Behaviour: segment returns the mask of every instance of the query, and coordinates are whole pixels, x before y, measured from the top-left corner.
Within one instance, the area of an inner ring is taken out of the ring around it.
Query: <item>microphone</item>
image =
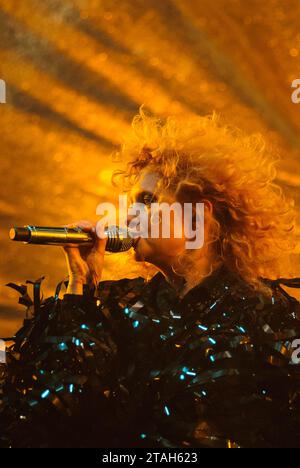
[[[9,236],[12,241],[19,241],[28,244],[61,246],[65,244],[90,245],[94,242],[93,236],[89,233],[83,231],[79,228],[49,227],[42,227],[29,225],[22,227],[14,227],[10,229]],[[134,245],[134,239],[130,237],[128,229],[115,226],[109,226],[104,229],[107,240],[105,250],[109,252],[122,252],[127,251]]]

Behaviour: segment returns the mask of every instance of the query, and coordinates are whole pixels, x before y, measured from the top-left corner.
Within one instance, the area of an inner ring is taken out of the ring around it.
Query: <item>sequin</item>
[[[228,271],[221,269],[181,299],[160,273],[149,282],[140,279],[102,282],[99,286],[98,299],[85,289],[83,296],[66,295],[62,301],[57,295],[40,302],[40,313],[25,322],[8,351],[8,363],[6,377],[2,386],[5,401],[0,410],[0,445],[19,446],[51,446],[52,440],[58,446],[66,445],[65,434],[73,434],[74,442],[80,436],[81,446],[110,446],[111,440],[138,446],[139,442],[155,447],[235,447],[260,447],[265,440],[268,446],[300,445],[300,390],[297,383],[300,379],[300,367],[292,362],[292,341],[300,335],[300,326],[294,315],[296,301],[281,293],[279,283],[274,284],[274,303],[270,309],[270,301],[262,308],[258,297]],[[59,437],[51,423],[59,415],[62,432]],[[92,435],[80,429],[92,424],[98,429]],[[69,427],[72,414],[81,420],[82,424]],[[25,290],[21,289],[25,302],[31,307],[33,303]],[[128,418],[135,421],[134,426],[128,425]],[[28,422],[30,430],[23,429]]]

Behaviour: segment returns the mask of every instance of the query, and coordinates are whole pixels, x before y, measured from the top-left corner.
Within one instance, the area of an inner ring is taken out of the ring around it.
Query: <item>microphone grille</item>
[[[128,251],[133,245],[133,239],[129,235],[129,230],[115,226],[110,226],[105,229],[106,235],[107,236],[106,251],[117,253],[115,252],[121,252]]]

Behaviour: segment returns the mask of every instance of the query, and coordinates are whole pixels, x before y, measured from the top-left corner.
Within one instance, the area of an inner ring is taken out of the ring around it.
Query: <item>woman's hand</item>
[[[68,294],[83,294],[83,284],[97,285],[101,278],[104,260],[105,246],[108,239],[101,239],[96,235],[96,224],[89,221],[79,221],[79,222],[65,226],[68,228],[79,228],[86,232],[91,233],[95,240],[94,245],[87,245],[77,246],[73,244],[65,245],[63,248],[66,255],[69,275],[69,283],[67,291]]]

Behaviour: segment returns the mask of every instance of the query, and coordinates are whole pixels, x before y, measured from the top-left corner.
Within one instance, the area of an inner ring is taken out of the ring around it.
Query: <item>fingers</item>
[[[86,220],[82,220],[77,222],[69,224],[63,227],[65,227],[71,229],[79,228],[80,229],[86,232],[91,232],[95,233],[96,231],[95,226],[96,228],[96,223],[94,223],[91,221]]]
[[[74,258],[77,257],[81,257],[80,253],[79,252],[78,246],[77,246],[74,244],[62,244],[62,248],[66,255],[68,256],[72,255]]]
[[[78,228],[84,231],[84,232],[88,232],[92,234],[94,237],[95,241],[92,247],[91,248],[91,252],[96,252],[101,254],[104,253],[106,244],[107,242],[107,238],[100,237],[97,235],[96,228],[96,222],[94,222],[87,220],[83,220],[67,225],[66,227],[71,229]]]
[[[91,234],[95,237],[96,228],[95,230],[95,225],[96,224],[91,221],[87,220],[82,220],[66,225],[63,227],[70,229],[79,229],[83,231]],[[79,246],[75,244],[66,244],[62,247],[66,253],[70,253],[70,251],[75,254],[75,250],[77,250],[78,252]],[[91,247],[86,247],[87,251],[91,249]],[[81,246],[81,249],[84,249],[84,246]]]
[[[107,242],[107,238],[99,238],[96,232],[96,223],[86,220],[82,220],[66,225],[65,227],[72,229],[78,228],[85,232],[91,233],[94,240],[93,244],[85,245],[81,245],[67,244],[63,246],[63,249],[67,258],[69,274],[75,277],[80,276],[84,267],[86,268],[85,275],[88,282],[95,284],[100,280],[102,272],[104,260],[105,248]]]

